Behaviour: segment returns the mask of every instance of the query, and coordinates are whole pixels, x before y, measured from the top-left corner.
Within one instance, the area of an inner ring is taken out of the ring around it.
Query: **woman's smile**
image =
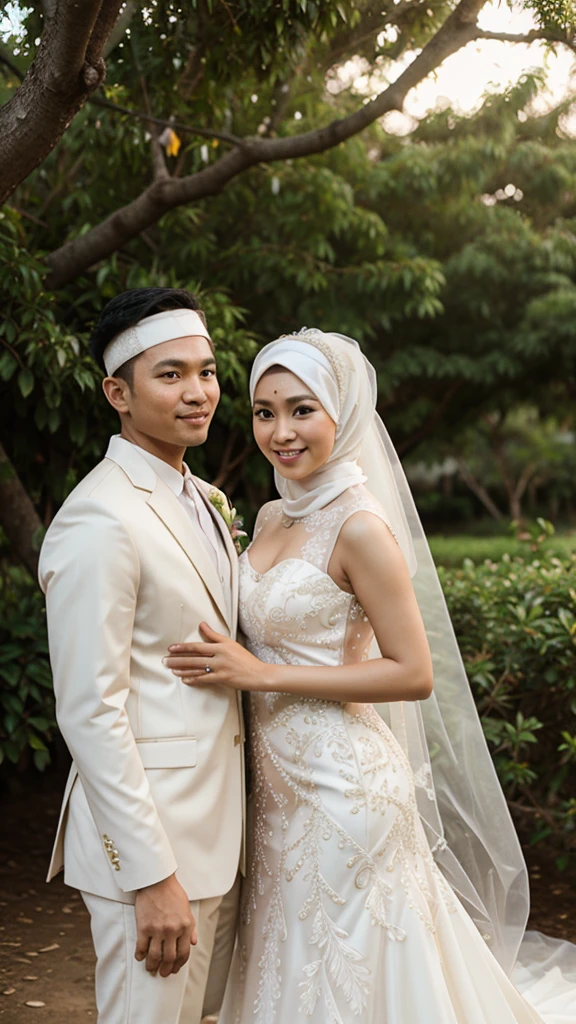
[[[274,454],[279,461],[284,464],[290,464],[296,462],[307,450],[304,446],[304,448],[282,449],[283,450],[273,449]]]

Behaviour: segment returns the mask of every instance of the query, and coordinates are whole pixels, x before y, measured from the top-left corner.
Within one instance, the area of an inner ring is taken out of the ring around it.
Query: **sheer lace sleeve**
[[[380,505],[362,485],[350,489],[336,505],[309,516],[306,521],[306,529],[311,535],[302,547],[302,557],[314,565],[323,572],[327,572],[329,562],[342,527],[351,516],[360,511],[368,511],[384,522],[396,540],[394,532],[390,526]]]
[[[273,517],[278,517],[281,513],[281,500],[275,500],[267,503],[259,510],[255,523],[252,541],[256,539],[265,524]]]

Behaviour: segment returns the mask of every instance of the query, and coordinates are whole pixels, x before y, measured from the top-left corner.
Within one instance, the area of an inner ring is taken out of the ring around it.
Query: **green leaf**
[[[5,382],[8,382],[14,374],[18,366],[18,363],[14,356],[8,351],[4,351],[0,356],[0,379]]]
[[[28,742],[30,746],[33,750],[42,751],[47,750],[46,744],[44,742],[37,734],[32,731],[28,731]]]
[[[34,377],[32,373],[28,368],[24,368],[19,372],[17,380],[20,392],[24,398],[27,398],[31,393],[34,387]]]
[[[51,761],[50,754],[48,750],[35,750],[33,754],[33,759],[35,767],[40,771],[43,771]]]

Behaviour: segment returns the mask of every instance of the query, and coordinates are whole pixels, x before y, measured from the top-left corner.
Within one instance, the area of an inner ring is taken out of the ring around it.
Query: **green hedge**
[[[504,556],[499,560],[476,564],[466,559],[460,568],[438,569],[484,727],[504,789],[519,822],[532,841],[552,840],[559,851],[559,866],[565,866],[576,841],[576,553],[559,560],[554,554],[530,551],[523,557]],[[55,735],[54,705],[48,657],[43,599],[34,582],[19,568],[7,567],[0,571],[0,759],[25,767],[30,758],[40,771],[50,762],[50,747]]]
[[[576,849],[576,553],[562,559],[542,552],[521,557],[504,556],[498,561],[487,560],[478,565],[466,559],[460,569],[438,569],[488,742],[508,799],[520,825],[533,842],[552,839],[559,851],[558,865],[565,868]]]

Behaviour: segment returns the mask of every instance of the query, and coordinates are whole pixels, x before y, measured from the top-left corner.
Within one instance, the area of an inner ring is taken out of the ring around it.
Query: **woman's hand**
[[[217,684],[240,690],[255,691],[269,689],[271,671],[273,667],[260,661],[232,639],[218,633],[205,623],[201,623],[199,628],[207,642],[201,642],[171,645],[169,649],[169,656],[164,659],[164,664],[187,685],[195,686]]]

